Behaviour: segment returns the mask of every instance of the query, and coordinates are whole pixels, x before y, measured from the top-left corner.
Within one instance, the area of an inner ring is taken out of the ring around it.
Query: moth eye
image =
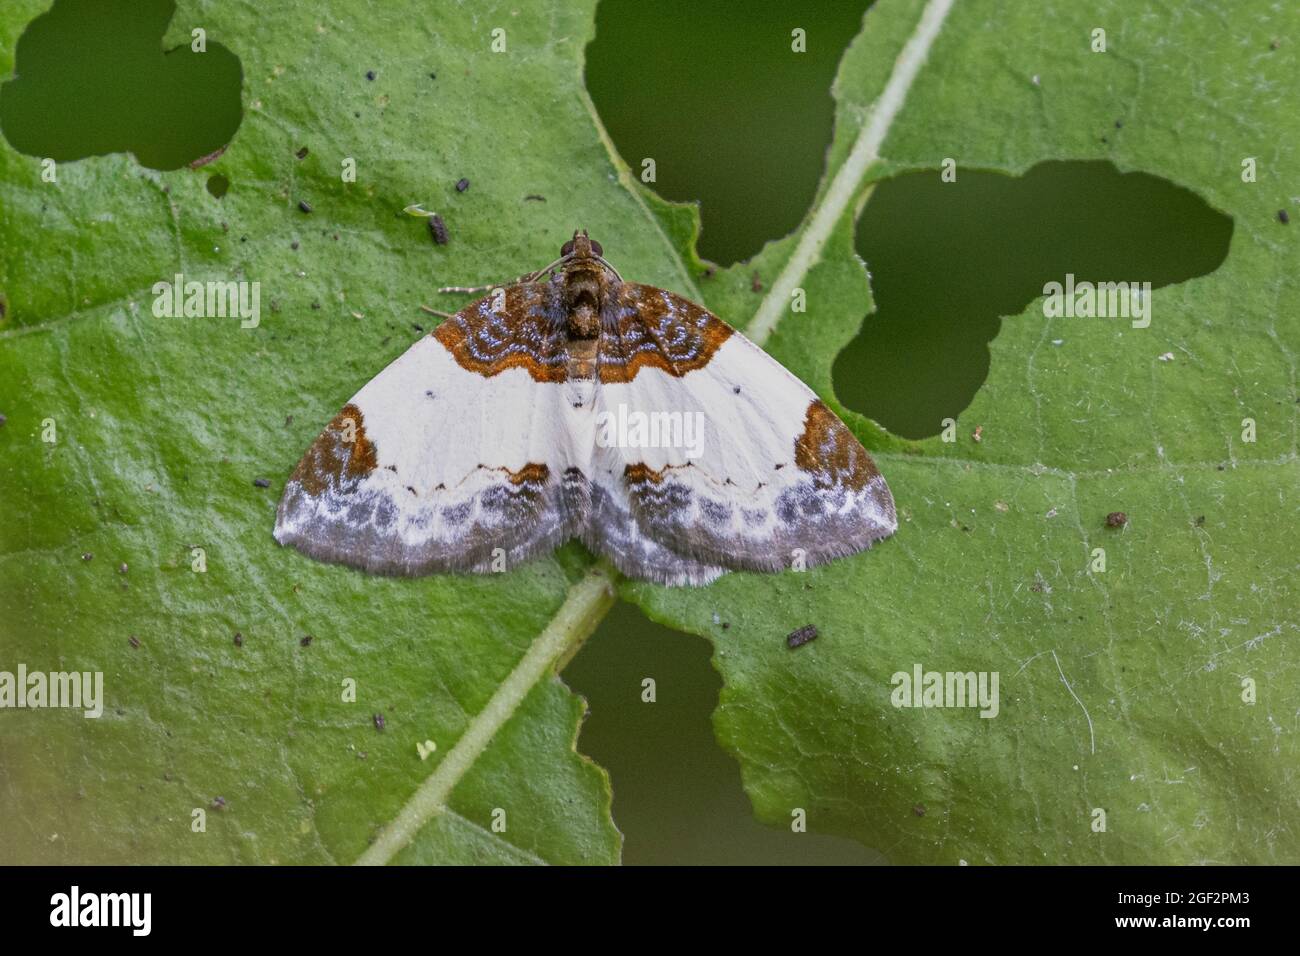
[[[573,241],[571,240],[563,244],[561,251],[561,257],[567,257],[573,253],[574,245]]]
[[[590,244],[593,251],[596,256],[603,256],[603,249],[601,245],[596,241],[592,240]]]

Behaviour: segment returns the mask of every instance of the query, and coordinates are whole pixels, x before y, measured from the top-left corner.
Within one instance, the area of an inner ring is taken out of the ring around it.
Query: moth
[[[292,472],[277,511],[274,538],[314,558],[386,574],[505,571],[577,537],[630,578],[672,585],[706,585],[730,569],[769,572],[813,566],[866,549],[898,527],[889,486],[860,442],[812,391],[770,356],[715,315],[668,290],[624,280],[585,230],[579,230],[549,267],[493,289],[443,322],[368,382],[329,423]]]

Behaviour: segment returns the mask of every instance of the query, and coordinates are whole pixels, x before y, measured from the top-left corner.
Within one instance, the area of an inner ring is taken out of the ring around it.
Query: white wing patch
[[[317,439],[290,479],[278,511],[275,537],[314,557],[387,573],[417,574],[435,571],[476,570],[511,567],[580,533],[587,507],[584,494],[572,499],[565,486],[565,471],[581,457],[587,423],[564,399],[562,385],[535,381],[526,369],[513,366],[489,378],[462,368],[438,338],[424,337],[361,390]]]
[[[866,548],[896,530],[895,510],[887,486],[854,436],[805,385],[741,335],[733,333],[705,366],[676,377],[658,368],[642,368],[630,382],[601,384],[597,405],[608,419],[624,420],[628,409],[659,417],[660,428],[622,429],[622,444],[597,448],[593,481],[604,497],[624,502],[639,534],[676,554],[708,566],[766,571],[813,566]],[[665,428],[683,439],[667,447],[638,446],[638,437],[662,438]],[[693,445],[686,439],[703,434]]]

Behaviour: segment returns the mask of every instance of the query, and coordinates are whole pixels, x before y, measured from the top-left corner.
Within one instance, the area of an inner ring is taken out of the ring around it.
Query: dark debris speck
[[[270,480],[268,479],[259,477],[254,479],[253,484],[259,488],[266,488],[270,487]]]
[[[434,242],[439,245],[446,245],[449,240],[449,236],[447,228],[444,221],[439,214],[434,214],[428,218],[428,227]]]
[[[793,650],[816,639],[820,635],[817,628],[813,623],[799,628],[789,634],[786,639],[787,646]]]
[[[470,181],[466,178],[461,178],[456,182],[455,187],[457,191],[462,193],[468,190],[470,186]]]
[[[313,635],[308,634],[300,638],[300,646],[305,647],[310,646],[314,639]]]
[[[298,207],[304,214],[308,214],[312,213],[313,209],[312,205],[306,200],[299,200]]]
[[[1117,528],[1125,526],[1128,520],[1126,513],[1118,511],[1109,513],[1106,517],[1105,521],[1106,527]]]

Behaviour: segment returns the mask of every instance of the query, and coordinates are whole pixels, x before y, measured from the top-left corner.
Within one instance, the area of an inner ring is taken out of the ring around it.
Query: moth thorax
[[[567,325],[569,336],[573,338],[595,338],[600,332],[600,322],[599,313],[587,302],[583,301],[570,309]]]
[[[587,338],[599,335],[600,323],[599,315],[604,291],[604,277],[598,269],[572,268],[565,276],[565,302],[568,309],[567,331],[571,337]]]

